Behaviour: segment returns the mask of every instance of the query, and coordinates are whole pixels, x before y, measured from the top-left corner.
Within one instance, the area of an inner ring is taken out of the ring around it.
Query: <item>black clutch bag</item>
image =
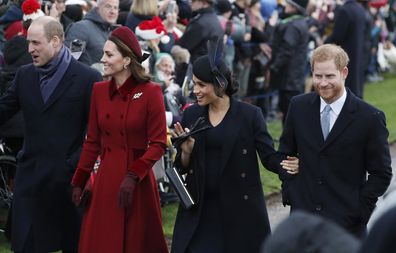
[[[169,180],[173,186],[178,196],[183,207],[187,210],[191,208],[195,205],[195,202],[192,197],[185,185],[184,180],[175,167],[171,167],[165,170],[166,174]]]
[[[199,126],[206,121],[204,117],[199,117],[194,124],[190,127],[190,131],[185,133],[181,135],[176,137],[172,137],[171,140],[174,147],[177,148],[190,136],[195,134],[206,130],[212,127],[209,125]]]

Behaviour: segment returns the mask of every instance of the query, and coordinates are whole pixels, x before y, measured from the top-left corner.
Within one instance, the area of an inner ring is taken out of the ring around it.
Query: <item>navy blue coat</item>
[[[277,173],[280,168],[281,155],[277,155],[273,147],[272,137],[267,132],[265,121],[259,108],[245,103],[232,100],[229,115],[229,121],[234,123],[226,127],[223,135],[222,152],[220,165],[221,177],[219,186],[220,194],[221,224],[224,229],[224,252],[230,253],[251,252],[258,252],[261,243],[270,232],[270,228],[259,171],[257,153],[265,167]],[[204,194],[205,182],[205,131],[192,136],[196,139],[189,167],[183,169],[177,159],[176,165],[182,172],[187,174],[186,181],[187,187],[198,204],[190,210],[186,210],[180,207],[178,211],[173,237],[172,248],[172,253],[184,253],[200,221],[200,214],[202,210],[202,203],[201,198]],[[197,105],[193,105],[184,112],[182,126],[189,127],[195,122],[198,117],[205,116],[207,108]]]
[[[23,147],[17,158],[18,164],[15,183],[13,203],[12,238],[12,249],[17,252],[22,250],[30,229],[32,229],[36,250],[31,252],[51,252],[61,249],[76,250],[78,244],[80,224],[80,216],[71,201],[70,183],[79,157],[81,146],[85,136],[90,101],[91,89],[94,82],[101,80],[100,73],[73,59],[70,64],[64,76],[46,103],[43,102],[40,90],[38,73],[32,64],[26,65],[20,68],[17,73],[12,86],[0,100],[0,124],[4,122],[20,109],[25,119],[25,138]]]
[[[279,151],[289,154],[299,156],[299,173],[284,184],[285,201],[290,201],[292,211],[298,209],[321,215],[332,220],[356,235],[363,231],[379,197],[384,193],[388,186],[392,177],[391,166],[391,159],[387,140],[388,136],[384,113],[358,98],[348,90],[345,103],[339,115],[326,140],[323,139],[320,122],[320,97],[315,93],[297,96],[292,99],[280,141]]]
[[[333,43],[342,47],[347,53],[350,59],[350,61],[348,65],[349,73],[347,78],[345,84],[355,95],[361,98],[363,97],[363,87],[365,79],[364,73],[366,64],[365,63],[365,58],[366,52],[364,51],[366,42],[366,32],[367,26],[365,10],[356,0],[348,0],[336,12],[334,27],[333,32],[326,41],[326,43]]]

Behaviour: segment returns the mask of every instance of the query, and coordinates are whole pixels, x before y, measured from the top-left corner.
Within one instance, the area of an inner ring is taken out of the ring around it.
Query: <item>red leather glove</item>
[[[127,174],[125,177],[122,182],[120,186],[119,197],[119,206],[123,208],[125,208],[129,206],[132,202],[132,200],[133,192],[135,188],[138,181],[138,176],[134,173],[130,171],[129,170]]]
[[[79,187],[73,187],[72,192],[72,202],[77,206],[79,205],[81,197],[82,191],[83,190]]]

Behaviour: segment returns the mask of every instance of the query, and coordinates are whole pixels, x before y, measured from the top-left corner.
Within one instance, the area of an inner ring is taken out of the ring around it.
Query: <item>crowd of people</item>
[[[347,0],[343,1],[319,0],[233,0],[2,0],[0,6],[0,135],[11,145],[17,158],[14,192],[8,231],[13,252],[115,252],[160,253],[169,251],[162,229],[160,197],[153,166],[165,153],[169,128],[175,138],[187,137],[177,147],[174,165],[185,178],[186,186],[196,204],[191,209],[179,208],[173,235],[171,253],[306,252],[380,252],[380,240],[389,239],[376,223],[368,233],[367,224],[379,198],[388,188],[392,175],[386,120],[383,112],[363,101],[364,84],[381,80],[381,72],[396,70],[396,54],[394,30],[396,25],[396,5],[386,1]],[[292,214],[272,235],[259,174],[258,158],[267,169],[277,174],[282,182],[283,205],[290,205]],[[277,151],[267,130],[266,121],[280,118],[283,130]],[[378,219],[378,225],[394,219],[393,209]],[[203,127],[197,134],[189,134],[192,127]],[[377,242],[370,245],[366,238]],[[282,239],[294,242],[287,245]]]

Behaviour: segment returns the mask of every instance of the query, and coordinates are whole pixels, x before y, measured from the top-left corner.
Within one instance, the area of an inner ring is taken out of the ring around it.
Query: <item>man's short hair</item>
[[[348,65],[349,61],[349,58],[347,54],[341,47],[334,44],[326,44],[321,46],[320,46],[314,50],[311,59],[311,67],[312,71],[314,70],[314,66],[315,62],[322,62],[326,61],[331,60],[333,59],[337,70],[341,70]]]
[[[49,41],[55,36],[59,37],[59,38],[63,43],[64,39],[64,32],[62,24],[54,18],[49,16],[43,16],[33,21],[32,24],[38,24],[43,26],[44,33],[48,41]]]

